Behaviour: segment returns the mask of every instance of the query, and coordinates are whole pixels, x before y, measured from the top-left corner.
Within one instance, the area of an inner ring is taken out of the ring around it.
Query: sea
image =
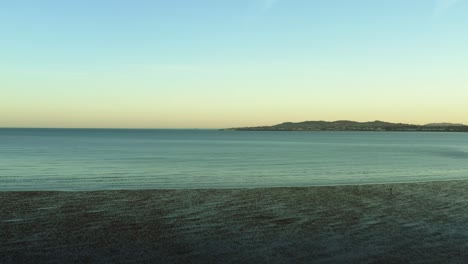
[[[468,133],[415,132],[278,132],[217,130],[125,129],[23,129],[0,129],[0,191],[28,191],[47,190],[70,191],[154,189],[258,188],[263,187],[295,187],[333,185],[348,185],[439,181],[468,179]]]

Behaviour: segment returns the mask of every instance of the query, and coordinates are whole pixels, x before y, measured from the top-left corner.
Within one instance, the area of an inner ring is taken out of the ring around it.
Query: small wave
[[[444,151],[439,153],[441,156],[446,157],[460,159],[468,159],[468,152],[464,151],[455,150],[453,151]]]

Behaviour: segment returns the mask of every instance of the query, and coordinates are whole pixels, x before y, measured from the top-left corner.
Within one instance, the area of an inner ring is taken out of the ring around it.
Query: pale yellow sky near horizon
[[[325,120],[384,121],[422,124],[436,122],[468,123],[466,102],[468,78],[454,79],[446,75],[433,76],[430,80],[424,80],[424,76],[397,71],[383,74],[371,69],[349,70],[335,73],[339,66],[334,65],[317,70],[300,67],[295,70],[285,70],[281,66],[259,69],[254,66],[208,70],[200,72],[193,69],[169,69],[136,67],[131,69],[93,70],[78,72],[57,69],[49,72],[19,71],[10,70],[2,79],[10,89],[6,91],[7,97],[3,97],[0,107],[0,127],[110,127],[161,128],[218,128],[244,126],[271,125],[287,121]],[[424,87],[424,89],[415,89],[411,87]]]

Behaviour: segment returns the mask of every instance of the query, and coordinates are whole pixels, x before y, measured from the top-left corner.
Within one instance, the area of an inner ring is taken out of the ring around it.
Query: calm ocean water
[[[399,182],[468,179],[468,133],[370,132],[261,132],[198,130],[125,130],[97,129],[0,129],[0,190],[97,190],[155,188],[209,188],[302,186]]]

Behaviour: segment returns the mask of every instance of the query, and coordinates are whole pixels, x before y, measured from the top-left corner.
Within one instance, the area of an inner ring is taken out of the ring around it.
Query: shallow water
[[[197,130],[128,130],[94,129],[0,129],[0,190],[91,190],[163,188],[215,188],[294,187],[320,185],[363,184],[468,179],[468,133],[380,132],[264,132]]]
[[[468,258],[468,192],[468,181],[449,181],[443,182],[314,187],[306,188],[269,188],[247,189],[100,191],[85,192],[0,192],[0,263],[255,263],[465,263]]]

